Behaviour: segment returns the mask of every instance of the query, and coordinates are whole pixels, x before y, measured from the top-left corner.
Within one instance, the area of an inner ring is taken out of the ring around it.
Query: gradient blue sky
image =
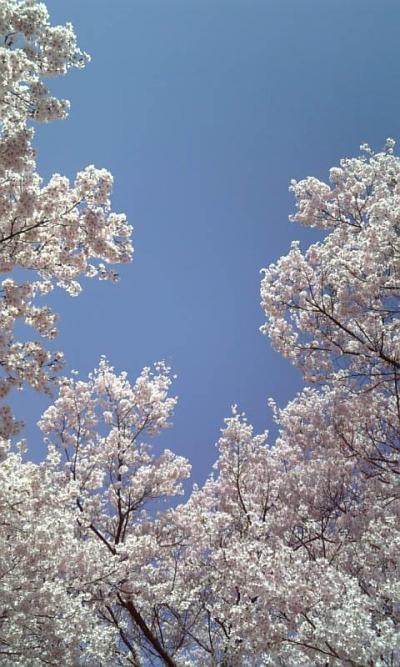
[[[110,168],[115,178],[113,209],[126,212],[134,228],[135,261],[122,269],[118,286],[91,281],[77,300],[58,292],[51,301],[61,316],[57,347],[65,351],[69,368],[77,368],[84,378],[104,352],[118,370],[126,369],[133,379],[142,366],[165,358],[178,375],[174,389],[180,399],[172,427],[159,443],[191,458],[194,480],[203,481],[215,458],[214,443],[231,404],[236,401],[259,431],[272,424],[266,400],[271,395],[282,405],[301,387],[300,375],[272,350],[268,340],[257,331],[264,320],[259,304],[259,270],[286,252],[292,239],[300,238],[304,247],[317,236],[287,221],[295,206],[287,187],[291,179],[313,175],[324,178],[341,157],[355,155],[364,141],[379,149],[387,136],[398,137],[400,118],[400,3],[396,0],[181,0],[51,0],[47,3],[54,22],[72,21],[81,47],[93,56],[88,68],[50,82],[52,90],[72,101],[69,120],[37,128],[38,169],[46,179],[55,171],[71,176],[88,164]],[[33,424],[48,401],[28,393],[18,399],[18,408]],[[26,429],[31,441],[29,454],[38,459],[44,451],[33,425]]]

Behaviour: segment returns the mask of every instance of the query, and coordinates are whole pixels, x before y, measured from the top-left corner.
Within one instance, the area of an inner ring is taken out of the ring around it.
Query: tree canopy
[[[38,302],[57,285],[78,295],[81,276],[116,279],[112,265],[131,260],[131,229],[123,215],[110,211],[112,175],[91,165],[78,174],[73,184],[57,173],[44,185],[36,170],[31,120],[45,122],[67,115],[68,102],[51,97],[42,79],[86,64],[89,57],[78,49],[71,25],[51,27],[46,6],[34,0],[5,0],[0,9],[0,88],[0,267],[3,274],[0,290],[1,448],[0,481],[0,663],[6,667],[147,665],[233,667],[242,665],[392,667],[399,664],[400,443],[399,430],[400,163],[390,139],[380,153],[363,146],[361,158],[345,159],[330,171],[329,184],[310,177],[291,185],[297,203],[293,221],[325,230],[326,236],[303,253],[297,243],[262,275],[261,302],[266,318],[263,330],[277,350],[300,368],[307,386],[283,410],[272,404],[280,435],[270,444],[267,433],[257,434],[236,405],[222,428],[214,474],[179,504],[173,500],[190,474],[189,461],[167,449],[156,456],[147,441],[169,426],[177,398],[171,395],[172,371],[163,361],[145,368],[134,382],[103,358],[86,381],[61,376],[62,354],[49,352],[44,341],[56,337],[56,314]],[[39,422],[49,453],[41,464],[24,461],[16,438],[22,424],[7,402],[11,388],[29,386],[44,392],[56,384],[59,392]],[[18,339],[20,321],[37,332],[32,340]]]

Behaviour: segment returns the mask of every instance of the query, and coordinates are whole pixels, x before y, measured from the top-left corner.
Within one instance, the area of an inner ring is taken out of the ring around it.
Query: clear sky
[[[173,426],[159,442],[192,459],[194,480],[203,481],[215,458],[214,444],[232,403],[236,401],[259,431],[272,425],[266,398],[272,396],[282,405],[302,387],[300,377],[257,330],[264,320],[259,304],[259,270],[287,252],[291,239],[301,239],[303,248],[318,236],[287,221],[295,205],[288,191],[289,179],[312,175],[323,178],[341,157],[357,155],[362,142],[381,148],[387,136],[400,136],[400,2],[396,0],[115,0],[48,0],[53,22],[72,21],[81,45],[93,58],[87,68],[51,82],[51,89],[72,102],[69,120],[37,129],[39,172],[47,179],[53,171],[71,176],[88,164],[109,168],[115,179],[113,210],[126,212],[134,228],[134,263],[121,269],[119,285],[89,282],[76,300],[58,291],[51,300],[61,317],[57,348],[64,350],[69,369],[76,368],[84,378],[103,354],[134,378],[142,366],[165,358],[178,375],[174,391],[180,398]],[[48,401],[27,393],[18,400],[18,409],[33,424]],[[29,426],[30,454],[36,458],[43,453],[36,430]]]

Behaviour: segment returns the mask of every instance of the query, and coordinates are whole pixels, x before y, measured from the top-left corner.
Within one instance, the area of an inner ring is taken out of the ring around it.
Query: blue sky
[[[54,171],[71,176],[88,164],[109,168],[115,177],[114,210],[126,212],[134,228],[135,259],[131,265],[121,268],[119,285],[89,282],[77,300],[57,291],[51,301],[61,316],[57,347],[64,350],[69,368],[77,368],[83,378],[105,353],[118,370],[126,369],[133,379],[142,366],[165,358],[178,375],[174,389],[180,399],[172,427],[159,442],[192,459],[194,480],[203,481],[215,458],[214,442],[233,401],[239,404],[259,431],[272,425],[266,398],[272,396],[282,405],[301,388],[300,374],[272,350],[268,340],[257,331],[264,320],[259,304],[259,270],[287,252],[292,239],[301,239],[303,248],[318,237],[287,220],[295,205],[288,191],[289,179],[312,175],[323,178],[341,157],[358,154],[361,142],[380,149],[388,135],[398,139],[400,119],[399,44],[400,4],[397,0],[339,0],[335,3],[318,0],[133,0],[70,0],[66,2],[47,1],[53,22],[72,21],[81,45],[93,58],[87,68],[50,83],[51,89],[72,102],[69,120],[37,128],[38,168],[46,180]],[[33,424],[48,400],[28,393],[18,398],[18,409],[29,420],[30,455],[38,459],[44,452]]]

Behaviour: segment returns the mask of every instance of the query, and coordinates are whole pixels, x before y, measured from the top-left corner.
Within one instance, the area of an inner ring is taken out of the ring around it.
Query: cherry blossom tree
[[[375,153],[366,145],[360,158],[343,160],[330,174],[330,186],[312,177],[291,185],[298,205],[292,220],[327,230],[327,236],[303,253],[295,242],[287,256],[265,270],[261,288],[262,306],[267,317],[263,330],[277,349],[299,367],[309,385],[282,410],[270,401],[280,433],[273,446],[266,446],[265,435],[254,436],[251,427],[237,411],[227,421],[218,445],[217,473],[175,513],[175,520],[185,528],[191,572],[186,584],[201,582],[202,597],[197,599],[198,614],[203,620],[193,638],[204,651],[202,663],[213,665],[398,665],[400,660],[399,535],[400,418],[398,385],[399,357],[399,225],[400,161],[393,153],[393,142],[389,140],[383,152]]]
[[[0,398],[5,398],[12,388],[20,388],[26,383],[37,390],[46,391],[56,372],[62,365],[62,354],[48,352],[41,339],[17,340],[14,333],[17,320],[32,327],[42,339],[53,339],[56,334],[56,315],[47,306],[39,305],[35,297],[47,294],[57,285],[74,295],[80,292],[79,277],[84,276],[97,276],[102,279],[117,276],[105,263],[129,262],[132,252],[130,241],[131,229],[123,215],[111,212],[109,199],[112,186],[112,176],[108,171],[91,166],[79,173],[71,186],[67,178],[55,174],[45,186],[36,171],[32,142],[34,134],[30,121],[48,121],[66,117],[69,103],[52,97],[43,82],[43,77],[63,75],[72,67],[83,67],[89,58],[77,48],[75,36],[71,25],[51,27],[45,4],[30,0],[5,0],[0,7],[0,115],[0,271],[7,275],[0,284],[0,317],[2,325],[0,336]],[[4,439],[16,433],[21,425],[12,417],[9,406],[3,406],[0,413],[0,434]]]

